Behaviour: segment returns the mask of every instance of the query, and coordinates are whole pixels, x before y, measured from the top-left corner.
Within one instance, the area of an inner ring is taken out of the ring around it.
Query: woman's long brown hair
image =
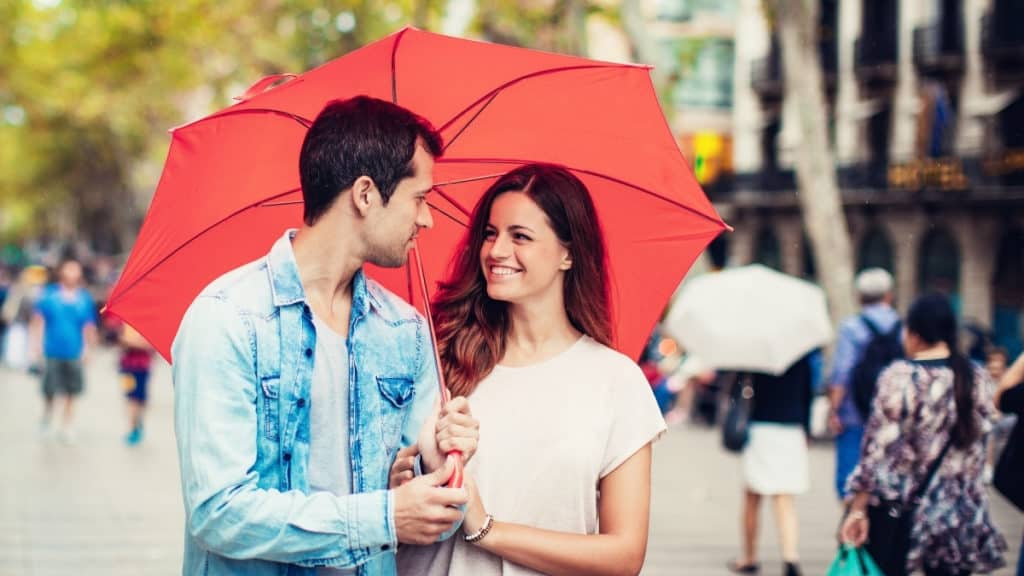
[[[489,298],[479,256],[495,198],[506,192],[523,192],[542,209],[560,242],[570,250],[572,267],[564,273],[564,308],[574,329],[609,347],[613,341],[609,299],[605,243],[593,202],[585,185],[564,167],[546,164],[528,164],[503,175],[485,193],[475,207],[469,228],[459,248],[448,279],[441,283],[432,306],[438,343],[438,349],[447,384],[454,395],[468,396],[481,380],[489,374],[504,355],[509,327],[508,304]]]

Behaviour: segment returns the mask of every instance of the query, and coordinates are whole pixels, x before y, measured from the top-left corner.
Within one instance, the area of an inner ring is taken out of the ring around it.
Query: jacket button
[[[313,352],[311,348],[306,348],[304,352],[305,356],[308,358],[312,356],[313,354]]]
[[[299,398],[297,402],[297,405],[300,409],[301,408],[305,407],[306,403],[306,400],[303,398]]]
[[[386,545],[382,545],[381,548],[382,551],[386,551],[390,549],[390,545],[388,544],[384,544]]]
[[[291,460],[291,454],[289,453],[285,453],[283,456],[283,458],[286,462]]]

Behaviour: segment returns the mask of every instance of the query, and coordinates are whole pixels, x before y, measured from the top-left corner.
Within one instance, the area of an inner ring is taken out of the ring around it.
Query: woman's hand
[[[840,538],[842,542],[848,543],[856,547],[861,547],[867,540],[869,528],[869,522],[864,511],[859,509],[852,509],[847,515],[840,530]]]
[[[472,477],[466,476],[464,480],[464,488],[468,494],[469,500],[467,504],[462,529],[465,534],[474,534],[481,529],[486,519],[487,513],[484,507],[477,487]]]

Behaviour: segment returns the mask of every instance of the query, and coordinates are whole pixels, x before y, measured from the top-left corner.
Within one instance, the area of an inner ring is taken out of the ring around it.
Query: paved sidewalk
[[[124,445],[125,419],[123,400],[116,376],[114,355],[110,350],[101,352],[88,367],[87,391],[80,403],[76,444],[67,445],[40,437],[38,381],[24,374],[0,369],[0,437],[5,463],[0,468],[0,576],[180,575],[183,516],[172,426],[172,398],[168,366],[155,362],[145,442],[133,449]],[[656,445],[652,525],[645,576],[725,574],[724,563],[738,552],[740,489],[737,459],[720,452],[714,432],[697,428],[675,428]],[[813,492],[798,500],[805,575],[822,575],[834,552],[833,536],[839,512],[831,492],[832,454],[827,446],[816,446],[812,452]],[[1014,549],[1010,560],[1015,561],[1024,525],[1024,519],[1008,504],[998,499],[994,505],[996,518]],[[781,573],[770,507],[765,503],[761,544],[765,575]]]

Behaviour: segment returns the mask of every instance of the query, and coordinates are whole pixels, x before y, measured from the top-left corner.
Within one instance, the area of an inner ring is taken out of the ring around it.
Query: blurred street
[[[127,448],[122,440],[125,429],[124,405],[115,372],[115,356],[105,349],[90,361],[86,391],[80,406],[76,443],[69,445],[41,438],[39,427],[40,403],[36,380],[24,374],[0,369],[0,440],[5,448],[5,465],[0,468],[0,576],[116,575],[141,574],[167,575],[179,573],[183,519],[173,437],[172,400],[168,367],[161,362],[155,363],[145,441],[139,447]],[[717,434],[701,428],[673,428],[656,447],[651,536],[645,576],[685,574],[697,576],[726,574],[723,564],[738,553],[740,494],[738,459],[719,451]],[[805,575],[823,575],[834,552],[834,536],[838,513],[832,490],[832,453],[830,445],[816,445],[812,451],[813,492],[799,499],[801,546]],[[1015,563],[1024,525],[1024,518],[997,496],[992,510],[1012,549],[1007,561]],[[762,519],[761,553],[764,574],[778,574],[781,568],[769,502],[765,503]]]

